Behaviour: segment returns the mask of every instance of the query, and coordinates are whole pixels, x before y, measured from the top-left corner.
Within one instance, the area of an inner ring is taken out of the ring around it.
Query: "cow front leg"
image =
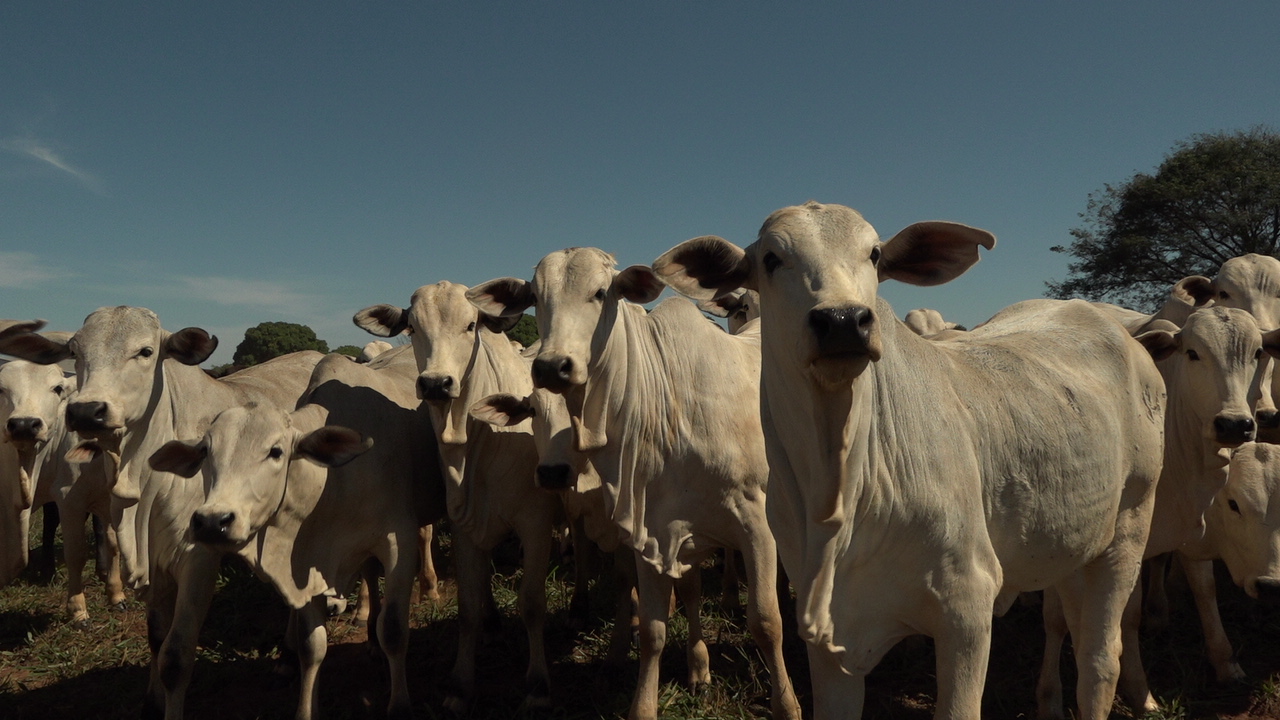
[[[593,561],[596,555],[596,547],[585,535],[585,521],[581,516],[572,521],[570,535],[573,550],[574,568],[574,587],[569,606],[568,619],[569,627],[577,632],[586,628],[590,620],[590,599],[589,588],[590,580],[594,574]]]
[[[147,720],[163,720],[165,716],[165,707],[166,695],[164,686],[161,681],[160,662],[163,645],[173,623],[177,593],[177,585],[173,578],[166,574],[158,573],[152,576],[147,599],[147,637],[150,655],[148,687],[142,710],[142,719]]]
[[[638,602],[636,593],[637,581],[633,551],[624,547],[616,549],[613,555],[614,581],[616,587],[615,598],[615,613],[614,626],[611,633],[609,649],[605,657],[605,664],[610,665],[619,665],[626,661],[639,630],[637,614]]]
[[[820,644],[806,643],[809,660],[814,714],[814,720],[856,720],[861,717],[865,698],[865,674],[858,672],[848,673],[840,666],[838,656]]]
[[[434,526],[429,524],[420,527],[418,532],[419,544],[418,550],[419,558],[419,566],[417,578],[417,582],[411,602],[415,604],[423,600],[433,603],[439,602],[440,598],[438,578],[434,563],[433,548],[435,541]]]
[[[523,571],[518,598],[519,610],[527,633],[529,649],[529,658],[526,676],[526,695],[524,703],[526,707],[546,707],[550,705],[549,674],[546,658],[544,635],[547,605],[546,594],[546,584],[552,541],[548,523],[533,523],[521,535],[523,554]]]
[[[457,656],[451,676],[451,686],[444,702],[445,707],[459,715],[466,712],[474,695],[475,677],[475,661],[481,624],[490,608],[491,596],[489,585],[491,566],[488,553],[480,549],[465,532],[455,532],[454,537],[456,571],[458,587],[458,602],[457,625],[459,634]]]
[[[701,598],[701,569],[695,564],[685,575],[675,582],[676,593],[684,607],[688,628],[686,651],[688,670],[688,686],[690,691],[695,692],[701,685],[709,685],[711,681],[708,650],[703,637],[700,612]]]
[[[1143,708],[1154,710],[1157,706],[1151,693],[1141,656],[1139,631],[1142,619],[1143,598],[1141,581],[1139,577],[1124,608],[1121,620],[1121,664],[1118,691],[1126,703],[1132,708]]]
[[[637,570],[640,628],[640,657],[638,681],[629,715],[629,720],[657,720],[660,660],[665,643],[669,616],[673,582],[671,578],[658,572],[637,554],[633,552]]]
[[[1242,668],[1236,661],[1232,647],[1223,627],[1218,605],[1212,560],[1194,560],[1180,553],[1178,557],[1192,591],[1205,638],[1207,654],[1218,682],[1243,681],[1246,677]]]
[[[124,610],[126,597],[124,591],[122,577],[121,558],[117,534],[114,528],[109,524],[102,522],[105,527],[102,536],[104,543],[100,543],[98,554],[99,575],[103,576],[104,588],[108,605],[113,609]],[[100,522],[95,514],[95,523]]]
[[[1052,587],[1044,589],[1042,605],[1042,613],[1045,632],[1045,647],[1036,692],[1038,720],[1061,720],[1065,717],[1063,689],[1060,665],[1063,644],[1068,633],[1068,628],[1061,599],[1057,589]]]
[[[801,713],[783,656],[783,625],[778,599],[778,572],[776,548],[771,535],[766,530],[753,535],[742,552],[747,572],[747,619],[753,638],[764,658],[770,675],[771,685],[770,701],[772,716],[775,720],[799,720]],[[731,559],[734,554],[732,550],[726,550],[726,560]]]
[[[313,720],[320,705],[318,679],[320,667],[327,653],[327,631],[324,623],[327,609],[325,596],[319,595],[312,598],[303,608],[291,611],[289,626],[290,647],[296,652],[299,668],[299,694],[296,715],[297,720]]]
[[[186,692],[191,678],[199,633],[213,595],[220,558],[212,552],[197,548],[190,553],[180,576],[173,621],[160,652],[160,678],[165,690],[165,720],[182,720]]]
[[[89,617],[83,582],[83,573],[88,554],[88,544],[85,530],[86,514],[73,512],[65,508],[59,514],[63,522],[64,556],[67,568],[67,589],[66,612],[70,623],[80,629],[87,629],[89,625]]]

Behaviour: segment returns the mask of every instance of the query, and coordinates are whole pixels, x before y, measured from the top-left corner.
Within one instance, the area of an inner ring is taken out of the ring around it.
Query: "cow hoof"
[[[127,603],[123,599],[108,606],[109,610],[117,612],[123,612],[127,610]]]
[[[78,631],[88,631],[91,627],[90,619],[86,616],[77,618],[70,621],[71,626]]]
[[[326,600],[326,609],[329,617],[336,617],[346,611],[347,607],[347,599],[344,597],[328,597]]]

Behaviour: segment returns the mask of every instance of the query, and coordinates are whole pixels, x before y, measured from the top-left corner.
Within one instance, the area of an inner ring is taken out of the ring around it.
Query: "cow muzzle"
[[[573,485],[571,481],[572,474],[571,467],[566,463],[547,465],[542,463],[536,467],[535,475],[537,487],[547,490],[563,490],[572,489]]]
[[[560,394],[574,385],[574,374],[576,367],[572,358],[565,356],[555,356],[543,357],[539,356],[532,364],[532,380],[535,388],[546,389]]]
[[[828,360],[878,360],[881,353],[881,346],[879,330],[874,311],[866,306],[854,305],[842,307],[815,308],[809,312],[807,322],[815,340],[818,358]]]
[[[222,510],[197,510],[192,516],[190,526],[193,539],[197,542],[215,545],[226,545],[232,543],[231,534],[231,529],[236,517],[234,512]]]
[[[106,402],[98,401],[88,401],[84,402],[74,402],[67,405],[66,412],[67,425],[69,429],[78,433],[91,435],[103,433],[115,429],[109,422],[110,407]]]
[[[420,375],[417,380],[417,391],[420,399],[428,401],[446,401],[457,399],[460,394],[460,386],[453,376],[447,375]]]
[[[1255,580],[1256,596],[1259,602],[1269,605],[1280,605],[1280,578],[1268,577],[1260,577]]]
[[[12,442],[34,442],[47,439],[47,431],[44,423],[39,417],[12,417],[6,422],[5,429],[6,437]]]
[[[1218,415],[1213,422],[1215,441],[1224,446],[1233,447],[1255,439],[1257,426],[1253,418],[1248,416],[1238,416]]]

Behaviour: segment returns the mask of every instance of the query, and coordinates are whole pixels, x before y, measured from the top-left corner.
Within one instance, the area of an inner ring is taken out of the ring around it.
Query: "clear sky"
[[[49,319],[51,329],[74,329],[97,306],[131,304],[156,310],[167,328],[205,326],[223,339],[214,362],[226,362],[247,327],[269,319],[306,323],[333,346],[372,339],[350,323],[352,312],[381,301],[404,305],[417,286],[446,279],[471,285],[498,276],[528,276],[542,255],[569,246],[594,245],[615,253],[621,265],[647,263],[680,240],[711,233],[747,245],[771,210],[812,199],[855,206],[887,238],[914,220],[951,219],[994,231],[1000,244],[964,277],[937,288],[881,287],[899,314],[925,305],[969,326],[1065,277],[1067,259],[1048,248],[1068,241],[1091,192],[1156,167],[1175,142],[1197,133],[1280,124],[1280,4],[1273,2],[735,2],[703,0],[460,2],[75,2],[8,0],[0,5],[0,317]]]

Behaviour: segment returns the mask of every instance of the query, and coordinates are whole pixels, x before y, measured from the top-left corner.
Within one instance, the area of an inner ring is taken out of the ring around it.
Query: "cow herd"
[[[951,222],[917,222],[884,243],[856,210],[812,202],[774,212],[746,249],[712,235],[683,242],[647,265],[616,269],[613,256],[595,248],[569,248],[543,257],[530,279],[498,278],[470,288],[445,281],[415,290],[407,307],[378,304],[355,313],[355,324],[381,338],[409,335],[411,342],[359,364],[339,355],[297,352],[215,380],[199,369],[218,342],[201,328],[165,331],[154,312],[134,307],[99,308],[73,333],[39,333],[40,322],[0,321],[0,353],[22,358],[0,366],[0,499],[0,586],[26,566],[29,509],[52,500],[62,513],[68,575],[67,616],[84,624],[85,517],[101,517],[108,604],[120,603],[127,587],[146,603],[151,666],[144,716],[179,719],[222,556],[238,554],[292,608],[285,637],[299,665],[298,719],[315,718],[329,604],[359,575],[370,589],[370,634],[390,668],[389,718],[412,717],[406,659],[414,584],[432,595],[431,525],[448,518],[458,582],[458,649],[445,706],[462,715],[475,702],[477,641],[495,612],[489,554],[507,536],[519,537],[523,567],[518,606],[528,637],[526,705],[550,705],[552,682],[543,639],[553,529],[568,519],[572,538],[615,553],[621,578],[610,658],[628,653],[633,605],[639,621],[639,673],[629,717],[658,717],[659,668],[674,592],[689,616],[688,683],[710,681],[708,651],[698,628],[699,565],[718,549],[740,553],[746,572],[748,626],[768,669],[772,717],[798,720],[806,695],[816,718],[857,718],[862,714],[866,674],[904,637],[927,634],[936,646],[936,718],[980,718],[994,621],[1026,592],[1042,590],[1047,647],[1036,693],[1041,718],[1064,717],[1060,648],[1070,634],[1077,668],[1077,717],[1107,718],[1117,693],[1132,707],[1156,709],[1138,651],[1143,560],[1152,560],[1151,607],[1171,553],[1185,570],[1204,625],[1209,661],[1221,681],[1243,677],[1217,615],[1212,560],[1224,560],[1235,582],[1254,598],[1280,597],[1280,453],[1280,417],[1272,391],[1272,358],[1280,355],[1280,260],[1254,255],[1228,259],[1214,278],[1187,277],[1154,316],[1084,300],[1019,302],[969,331],[919,309],[900,322],[877,288],[887,278],[925,287],[956,279],[996,244],[991,233]],[[794,589],[795,625],[808,650],[810,686],[794,688],[783,659],[782,578]],[[502,334],[532,308],[541,340],[522,350]],[[644,310],[668,286],[698,303],[675,296]],[[706,319],[703,311],[729,318],[730,333]],[[72,378],[50,363],[75,361]]]

